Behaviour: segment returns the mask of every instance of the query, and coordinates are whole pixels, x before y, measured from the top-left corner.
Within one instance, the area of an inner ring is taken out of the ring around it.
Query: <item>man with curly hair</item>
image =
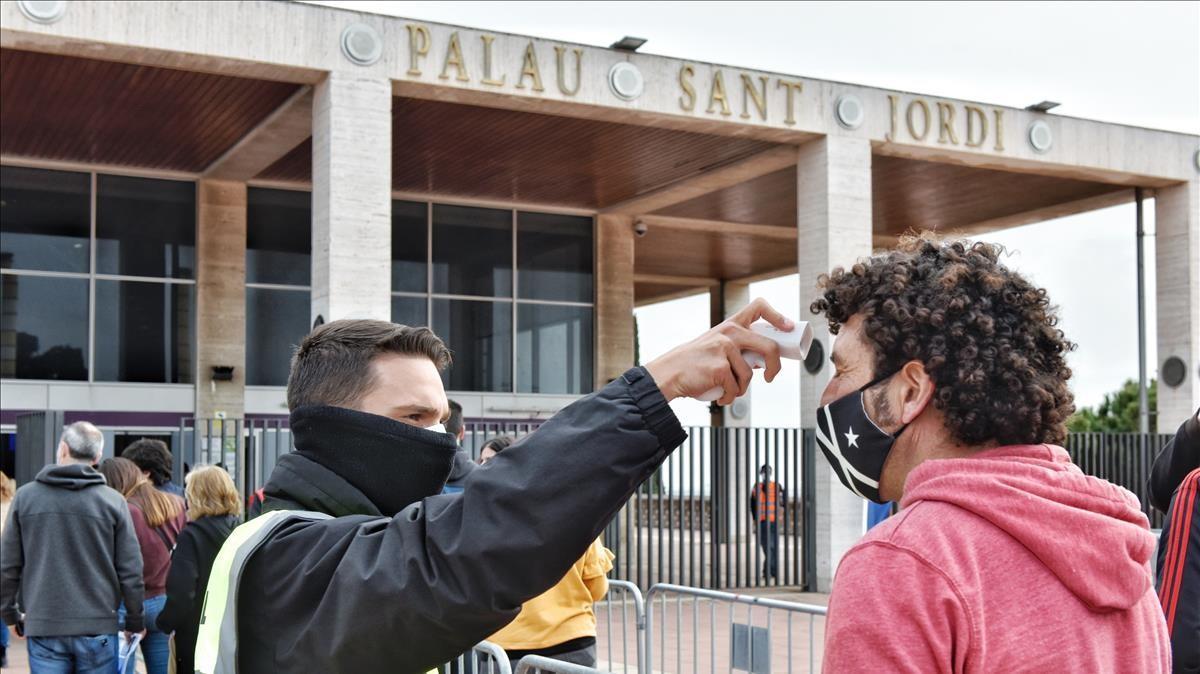
[[[1169,671],[1170,653],[1165,621],[1156,600],[1150,566],[1155,541],[1133,493],[1079,471],[1062,447],[1073,404],[1065,355],[1075,346],[1061,333],[1047,293],[1001,263],[1000,246],[923,237],[906,237],[896,248],[820,278],[824,294],[811,305],[812,312],[825,315],[837,338],[831,355],[836,371],[823,394],[818,415],[817,441],[844,486],[872,501],[898,500],[902,511],[871,531],[841,559],[830,597],[824,665],[827,671],[983,672],[988,671]]]

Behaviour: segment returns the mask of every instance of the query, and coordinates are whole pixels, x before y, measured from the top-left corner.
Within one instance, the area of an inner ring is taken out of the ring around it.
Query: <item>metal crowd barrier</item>
[[[819,666],[818,650],[823,641],[825,607],[669,584],[656,584],[645,595],[646,612],[644,636],[645,658],[642,662],[641,673],[660,672],[719,672],[742,671],[754,674],[770,674],[774,672],[795,672],[797,664],[807,659],[807,672],[816,672]],[[719,620],[727,620],[729,641],[717,638]],[[674,621],[669,609],[674,604]]]
[[[609,580],[606,597],[593,605],[598,627],[597,650],[597,661],[616,674],[640,674],[640,663],[644,661],[644,642],[642,637],[645,624],[645,608],[643,596],[639,588],[632,582],[617,580]]]
[[[541,656],[529,655],[521,658],[515,674],[604,674],[599,670],[581,665],[569,663]]]
[[[442,674],[513,674],[508,658],[504,650],[494,643],[483,641],[478,644],[470,651],[459,656],[439,669]]]

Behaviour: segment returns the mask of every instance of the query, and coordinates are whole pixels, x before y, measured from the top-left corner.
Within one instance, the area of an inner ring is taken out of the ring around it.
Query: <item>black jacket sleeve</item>
[[[376,671],[423,672],[464,652],[515,618],[523,602],[551,587],[578,560],[636,488],[687,437],[648,372],[636,367],[597,393],[575,402],[466,479],[463,492],[429,497],[389,519],[353,516],[287,525],[250,559],[241,586],[239,613],[253,643],[269,644],[270,653],[241,652],[240,662],[246,671]]]
[[[172,554],[171,563],[166,582],[166,602],[156,621],[156,630],[167,633],[178,630],[194,615],[199,575],[196,534],[194,527],[185,527],[179,536],[176,547]]]
[[[1172,496],[1186,475],[1191,471],[1200,466],[1200,409],[1178,428],[1175,436],[1165,445],[1156,458],[1148,484],[1151,503],[1155,508],[1164,513],[1168,511]]]

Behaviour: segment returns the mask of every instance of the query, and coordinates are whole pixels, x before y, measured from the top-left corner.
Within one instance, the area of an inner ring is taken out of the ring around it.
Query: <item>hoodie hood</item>
[[[48,465],[41,470],[36,477],[36,481],[53,487],[74,490],[80,490],[94,486],[107,484],[105,478],[91,466],[82,464],[69,464],[67,465]]]
[[[990,522],[1027,548],[1067,589],[1094,611],[1126,610],[1136,604],[1152,586],[1149,561],[1156,543],[1135,495],[1107,481],[1083,474],[1062,447],[1049,445],[1002,447],[984,451],[970,458],[926,461],[909,474],[901,506],[907,507],[920,501],[940,501],[962,508]]]

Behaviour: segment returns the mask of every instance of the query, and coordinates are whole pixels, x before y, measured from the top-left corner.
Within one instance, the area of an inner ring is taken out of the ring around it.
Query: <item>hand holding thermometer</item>
[[[813,338],[812,330],[808,322],[797,322],[794,328],[789,332],[781,331],[765,321],[758,321],[750,325],[750,330],[774,341],[779,345],[780,357],[795,360],[802,360],[806,357]],[[752,369],[761,369],[765,367],[765,360],[762,355],[745,349],[741,356]],[[697,399],[706,402],[720,399],[724,394],[723,387],[717,386],[701,394]]]

